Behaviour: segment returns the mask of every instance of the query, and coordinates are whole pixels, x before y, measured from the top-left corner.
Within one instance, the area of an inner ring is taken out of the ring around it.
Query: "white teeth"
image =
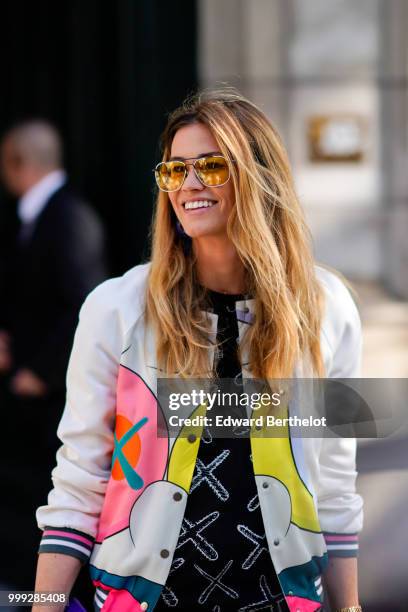
[[[214,205],[214,202],[208,201],[195,201],[191,202],[186,202],[185,205],[185,209],[193,209],[206,207],[210,207]]]

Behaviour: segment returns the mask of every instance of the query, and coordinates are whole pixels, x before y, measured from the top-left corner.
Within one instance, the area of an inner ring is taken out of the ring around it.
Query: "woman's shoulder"
[[[324,313],[322,325],[322,331],[323,353],[325,357],[326,369],[329,361],[331,370],[333,365],[332,361],[335,355],[350,359],[350,351],[361,351],[361,323],[359,313],[351,293],[339,274],[320,266],[316,266],[316,275],[324,294]]]
[[[126,332],[137,319],[144,312],[145,296],[150,263],[145,263],[133,267],[121,276],[111,278],[104,281],[91,291],[85,300],[81,310],[81,317],[86,316],[88,320],[105,321],[113,317],[119,321],[122,328]]]
[[[356,312],[356,306],[350,290],[347,286],[347,282],[346,279],[342,278],[341,274],[333,270],[317,265],[315,268],[316,276],[323,290],[327,306],[326,308],[333,308],[340,312],[349,311]]]

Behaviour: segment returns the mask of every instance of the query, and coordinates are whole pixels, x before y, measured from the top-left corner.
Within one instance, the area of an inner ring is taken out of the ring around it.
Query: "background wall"
[[[312,4],[297,0],[224,0],[221,11],[216,0],[200,0],[199,5],[199,73],[201,82],[206,85],[225,81],[236,85],[261,106],[276,124],[288,147],[298,191],[313,233],[317,258],[339,269],[353,279],[380,280],[397,295],[408,297],[408,259],[405,232],[408,223],[407,188],[407,47],[405,39],[408,7],[404,1],[386,2],[382,0],[313,0]],[[361,163],[317,163],[309,161],[307,145],[307,121],[310,115],[352,113],[361,117],[365,125],[364,157]]]

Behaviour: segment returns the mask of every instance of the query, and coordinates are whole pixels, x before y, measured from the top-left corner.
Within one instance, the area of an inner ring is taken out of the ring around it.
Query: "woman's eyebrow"
[[[211,151],[209,152],[201,153],[194,157],[186,158],[179,156],[173,156],[169,158],[169,161],[187,161],[195,159],[197,159],[208,156],[217,155],[221,155],[223,154],[219,151]]]

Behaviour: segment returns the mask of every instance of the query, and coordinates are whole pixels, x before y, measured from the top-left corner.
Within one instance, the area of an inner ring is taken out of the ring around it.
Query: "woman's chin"
[[[226,227],[212,226],[204,226],[204,225],[200,227],[195,226],[195,227],[184,228],[187,235],[193,240],[208,239],[212,238],[221,237],[227,237]]]

